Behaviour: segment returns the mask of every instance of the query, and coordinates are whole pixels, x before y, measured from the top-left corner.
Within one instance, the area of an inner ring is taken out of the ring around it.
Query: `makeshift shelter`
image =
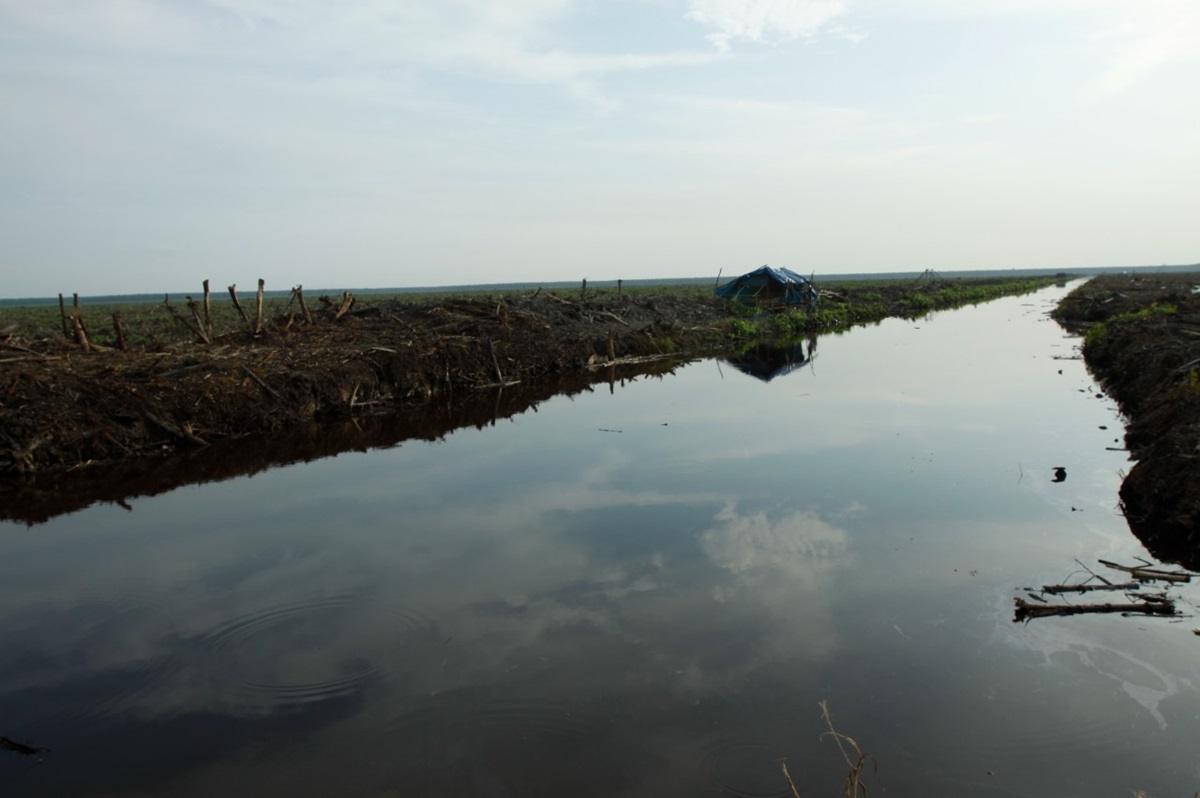
[[[748,273],[717,287],[715,291],[718,296],[726,299],[811,306],[816,304],[817,292],[810,280],[785,268],[775,268],[765,265],[760,268]]]

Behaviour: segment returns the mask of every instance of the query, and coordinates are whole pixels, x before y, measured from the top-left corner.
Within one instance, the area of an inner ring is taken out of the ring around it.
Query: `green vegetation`
[[[989,279],[927,282],[883,281],[836,283],[819,283],[822,294],[819,304],[812,309],[763,307],[748,303],[730,302],[730,314],[738,317],[729,322],[728,333],[731,339],[785,340],[815,334],[842,331],[853,326],[880,321],[889,317],[917,318],[934,311],[981,303],[1000,297],[1023,294],[1054,284],[1054,277],[1006,280]]]
[[[730,321],[728,330],[730,337],[736,339],[753,337],[758,334],[758,329],[752,322],[739,318],[735,318]]]
[[[1114,315],[1105,321],[1093,324],[1086,332],[1084,338],[1084,351],[1097,346],[1109,335],[1113,328],[1120,325],[1149,320],[1158,316],[1178,314],[1178,308],[1172,304],[1166,304],[1152,303],[1151,305],[1138,311],[1127,312]]]

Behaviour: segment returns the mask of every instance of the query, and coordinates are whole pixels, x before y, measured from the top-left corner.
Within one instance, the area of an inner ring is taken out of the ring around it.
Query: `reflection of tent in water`
[[[757,345],[734,355],[726,357],[725,361],[741,371],[760,380],[767,381],[790,373],[808,364],[816,353],[816,338],[810,338],[806,345],[799,343],[784,347],[764,345]]]
[[[718,296],[727,299],[742,299],[779,302],[786,304],[815,304],[817,293],[810,280],[785,268],[775,268],[765,265],[760,268],[748,273],[717,287],[715,291]]]

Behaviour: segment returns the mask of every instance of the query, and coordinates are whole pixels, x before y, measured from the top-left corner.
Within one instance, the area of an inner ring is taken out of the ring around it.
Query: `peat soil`
[[[666,373],[685,360],[727,352],[748,343],[762,329],[747,321],[747,312],[714,297],[670,290],[622,295],[545,292],[473,296],[419,302],[388,300],[353,309],[330,302],[306,319],[298,311],[203,342],[118,349],[116,340],[68,340],[56,334],[29,334],[0,318],[0,518],[33,523],[104,500],[127,506],[130,497],[163,492],[183,484],[231,478],[277,465],[418,439],[435,439],[461,426],[477,426],[520,413],[557,394],[591,390],[593,385]],[[948,287],[938,282],[842,287],[832,296],[847,313],[846,325],[856,310],[872,318],[915,315],[912,295]]]
[[[1086,364],[1127,418],[1126,446],[1134,463],[1120,489],[1122,508],[1132,531],[1156,558],[1200,571],[1200,292],[1200,274],[1115,275],[1093,278],[1063,299],[1053,315],[1065,328],[1085,335],[1083,353]]]
[[[202,343],[128,351],[53,338],[0,338],[0,517],[33,523],[102,499],[122,503],[125,496],[153,494],[189,482],[229,478],[275,465],[413,438],[436,438],[457,427],[477,425],[519,413],[558,393],[575,393],[596,383],[669,370],[673,361],[718,350],[724,339],[725,310],[714,302],[667,294],[612,302],[568,299],[539,291],[533,296],[449,299],[432,303],[382,302],[336,317],[336,305],[312,314],[312,324],[296,314],[267,321],[257,335],[245,330]]]

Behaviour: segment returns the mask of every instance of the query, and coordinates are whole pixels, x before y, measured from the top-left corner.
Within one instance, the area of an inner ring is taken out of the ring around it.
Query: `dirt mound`
[[[332,305],[308,324],[288,315],[265,325],[261,334],[233,333],[214,339],[210,345],[185,345],[154,351],[122,351],[82,347],[62,341],[5,341],[4,371],[0,381],[0,472],[30,474],[196,447],[254,434],[273,433],[313,420],[389,413],[426,404],[431,398],[538,381],[607,364],[621,364],[711,350],[723,340],[720,306],[690,297],[650,296],[613,302],[573,299],[540,292],[533,296],[497,298],[473,297],[423,304],[385,302],[337,317]]]
[[[1132,530],[1155,556],[1200,571],[1200,292],[1200,274],[1174,274],[1166,275],[1117,275],[1093,279],[1063,299],[1054,315],[1065,327],[1085,334],[1084,357],[1090,369],[1129,419],[1125,442],[1135,463],[1121,488],[1121,502]]]

